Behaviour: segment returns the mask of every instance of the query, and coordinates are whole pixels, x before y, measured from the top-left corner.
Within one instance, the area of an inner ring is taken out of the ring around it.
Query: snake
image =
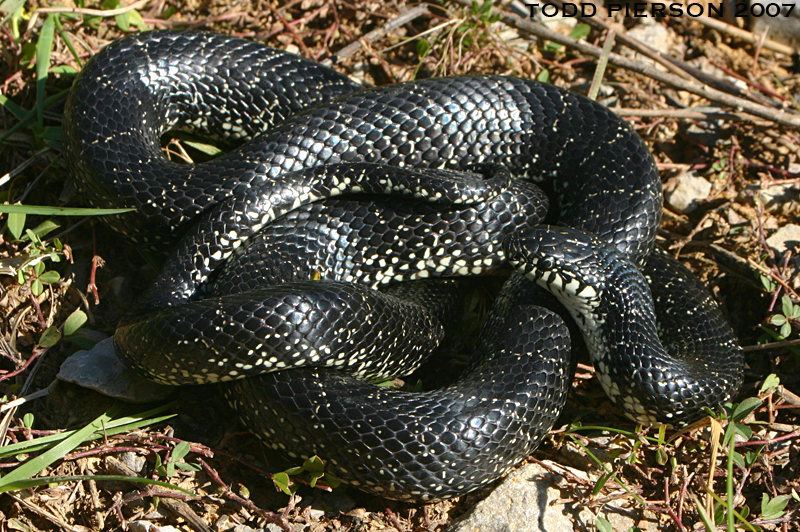
[[[640,137],[607,108],[575,93],[545,83],[508,76],[460,76],[420,80],[367,89],[321,64],[253,42],[211,33],[168,30],[125,36],[94,55],[74,81],[64,112],[65,152],[70,174],[88,203],[105,207],[135,207],[131,213],[108,218],[109,225],[140,246],[169,251],[160,273],[117,327],[114,344],[124,361],[149,379],[172,385],[224,382],[224,394],[245,422],[266,444],[293,457],[321,456],[342,480],[382,497],[418,503],[461,495],[494,481],[534,450],[559,417],[569,389],[571,339],[561,317],[536,305],[543,287],[563,303],[579,327],[601,384],[614,404],[635,422],[683,425],[735,396],[743,378],[743,352],[713,299],[687,269],[654,246],[662,209],[661,183],[652,155]],[[441,390],[413,393],[377,387],[363,379],[390,378],[417,369],[442,342],[463,293],[453,278],[497,273],[513,269],[489,313],[469,367],[458,381]],[[161,136],[176,128],[238,146],[207,162],[179,165],[162,155]]]

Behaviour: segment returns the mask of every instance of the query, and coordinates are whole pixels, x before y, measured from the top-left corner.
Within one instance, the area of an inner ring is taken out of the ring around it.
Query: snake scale
[[[743,378],[743,353],[712,299],[686,269],[653,248],[661,214],[661,185],[652,157],[641,139],[609,110],[583,97],[550,85],[512,77],[466,76],[423,80],[365,90],[345,77],[314,62],[252,42],[209,33],[157,31],[122,38],[92,57],[76,80],[65,109],[65,147],[71,174],[89,203],[105,207],[137,207],[134,213],[113,217],[108,224],[142,246],[172,249],[159,276],[117,328],[114,345],[128,364],[155,381],[174,385],[228,381],[224,393],[251,429],[269,445],[292,456],[320,455],[343,480],[384,497],[415,502],[457,496],[491,482],[531,452],[557,419],[569,389],[569,335],[561,317],[535,305],[542,285],[565,304],[581,329],[602,385],[616,405],[637,421],[683,424],[734,396]],[[362,379],[404,375],[420,365],[457,323],[464,292],[453,278],[500,272],[510,264],[514,270],[489,313],[469,368],[455,384],[432,392],[412,393],[375,387]],[[175,128],[242,145],[208,162],[181,166],[163,157],[159,137]]]

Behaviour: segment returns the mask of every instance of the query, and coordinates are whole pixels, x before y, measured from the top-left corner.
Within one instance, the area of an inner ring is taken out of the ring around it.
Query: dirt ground
[[[709,419],[657,443],[658,429],[610,439],[603,430],[573,431],[574,424],[636,430],[605,398],[590,366],[580,364],[568,404],[554,431],[529,460],[563,461],[565,448],[578,440],[587,450],[626,451],[610,464],[616,476],[593,487],[577,484],[570,505],[588,507],[626,486],[631,507],[647,508],[665,531],[704,528],[693,498],[726,500],[726,480],[732,480],[735,509],[749,524],[742,530],[800,530],[800,409],[800,307],[798,265],[793,249],[776,251],[767,241],[781,228],[797,223],[800,143],[798,128],[685,90],[699,71],[722,83],[714,86],[765,109],[799,117],[800,71],[793,57],[683,16],[648,20],[666,39],[669,55],[683,62],[667,71],[683,82],[672,84],[612,63],[605,72],[597,99],[620,113],[652,148],[668,195],[688,175],[705,178],[711,189],[690,213],[667,202],[658,242],[696,272],[718,300],[747,351],[746,381],[736,402],[759,396],[762,403],[738,423],[746,433],[735,447],[743,458],[728,475],[725,449],[717,447]],[[65,92],[83,62],[106,44],[139,27],[204,29],[256,40],[321,61],[339,52],[335,68],[370,86],[443,75],[487,73],[536,78],[586,95],[598,63],[592,55],[526,33],[498,21],[499,7],[436,2],[411,21],[393,29],[391,21],[419,4],[405,2],[298,0],[285,3],[264,1],[141,0],[127,9],[116,1],[65,8],[44,1],[27,3],[22,12],[0,24],[0,177],[0,199],[5,203],[81,207],[61,157],[60,126]],[[257,529],[271,523],[287,530],[442,530],[491,492],[491,487],[452,501],[420,506],[385,501],[348,488],[309,488],[307,476],[298,475],[298,494],[291,498],[276,488],[270,475],[296,465],[268,453],[227,408],[216,388],[180,390],[165,412],[176,417],[86,442],[47,466],[39,476],[88,475],[84,478],[0,493],[0,531],[75,530],[127,530],[129,522],[141,519],[186,530],[226,530],[240,523]],[[113,333],[116,322],[157,271],[159,258],[126,243],[94,218],[28,215],[24,227],[35,228],[49,219],[59,225],[39,246],[64,259],[46,264],[60,279],[36,288],[43,271],[16,270],[39,244],[14,238],[16,220],[0,215],[4,228],[0,238],[0,394],[6,402],[50,387],[49,394],[3,411],[0,434],[4,446],[82,427],[113,406],[118,416],[137,414],[159,405],[118,405],[100,394],[55,380],[60,364],[75,351]],[[618,36],[613,50],[638,65],[650,65],[650,60],[634,53],[620,40],[627,30],[640,37],[641,20],[619,14],[594,19],[613,26]],[[82,333],[45,349],[41,335],[50,327],[60,328],[76,309],[88,315]],[[152,485],[89,478],[93,475],[127,475],[134,464],[144,465],[143,475],[187,488],[193,496]],[[602,49],[608,32],[565,21],[548,27]],[[38,74],[33,56],[46,54],[42,34],[49,16],[55,20],[49,64]],[[36,454],[26,452],[0,457],[0,474],[5,475]],[[117,16],[97,16],[96,9],[116,9]],[[0,18],[14,6],[0,1]],[[54,235],[67,247],[54,249]]]

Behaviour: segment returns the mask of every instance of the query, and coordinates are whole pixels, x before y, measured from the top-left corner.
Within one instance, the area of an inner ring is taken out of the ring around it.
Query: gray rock
[[[60,380],[73,383],[99,392],[105,395],[133,403],[157,401],[167,397],[175,390],[170,387],[154,383],[143,378],[125,366],[116,354],[113,343],[113,338],[108,338],[96,344],[91,350],[77,352],[70,357],[62,364],[58,376]]]
[[[664,25],[657,23],[653,24],[647,23],[643,24],[641,23],[627,31],[627,35],[657,50],[661,51],[672,50],[675,46],[675,42],[671,33]],[[666,67],[645,56],[626,48],[624,54],[659,70],[665,71]],[[641,21],[648,20],[643,18]]]
[[[757,193],[763,206],[769,210],[775,210],[784,204],[797,198],[798,191],[793,184],[776,184],[763,189],[758,185],[754,185],[757,189]]]
[[[712,187],[710,182],[701,176],[697,176],[694,172],[689,172],[681,175],[677,179],[676,185],[670,190],[665,192],[665,197],[670,206],[680,212],[687,213],[694,211],[699,205],[703,201],[707,198],[711,191]]]
[[[766,243],[778,253],[783,253],[789,249],[792,249],[795,254],[800,247],[800,226],[793,224],[786,224],[766,239]]]
[[[131,532],[179,532],[179,530],[174,527],[170,525],[164,526],[159,526],[152,523],[148,521],[142,520],[130,522],[128,530]]]
[[[558,501],[576,496],[575,491],[558,488],[557,483],[563,478],[538,464],[525,464],[509,474],[498,488],[460,520],[451,526],[447,532],[568,532],[593,528],[597,517],[601,516],[609,521],[615,531],[625,531],[636,525],[644,532],[657,530],[658,524],[654,517],[620,499],[601,506],[599,510],[573,505],[566,505]],[[546,461],[554,468],[593,482],[599,476],[595,474],[590,475],[580,470],[565,467]]]
[[[115,457],[131,470],[139,474],[143,473],[147,462],[145,457],[134,452],[127,451],[120,453]]]
[[[761,16],[749,16],[751,30],[758,36],[762,35],[766,30],[768,38],[797,48],[800,43],[800,6],[798,0],[791,0],[784,2],[776,2],[769,0],[750,0],[751,9],[756,15],[761,14]],[[788,7],[789,4],[795,4],[790,16],[785,16],[789,9],[785,9],[777,16],[767,16],[776,13],[775,7]],[[761,4],[761,8],[753,7]],[[772,10],[766,13],[767,9]],[[773,6],[768,8],[769,4]]]

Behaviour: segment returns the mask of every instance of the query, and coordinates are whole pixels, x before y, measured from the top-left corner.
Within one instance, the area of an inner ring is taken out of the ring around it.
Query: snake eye
[[[539,268],[543,270],[550,270],[554,268],[555,266],[555,262],[553,258],[549,257],[544,257],[546,258],[541,259],[538,264]]]

